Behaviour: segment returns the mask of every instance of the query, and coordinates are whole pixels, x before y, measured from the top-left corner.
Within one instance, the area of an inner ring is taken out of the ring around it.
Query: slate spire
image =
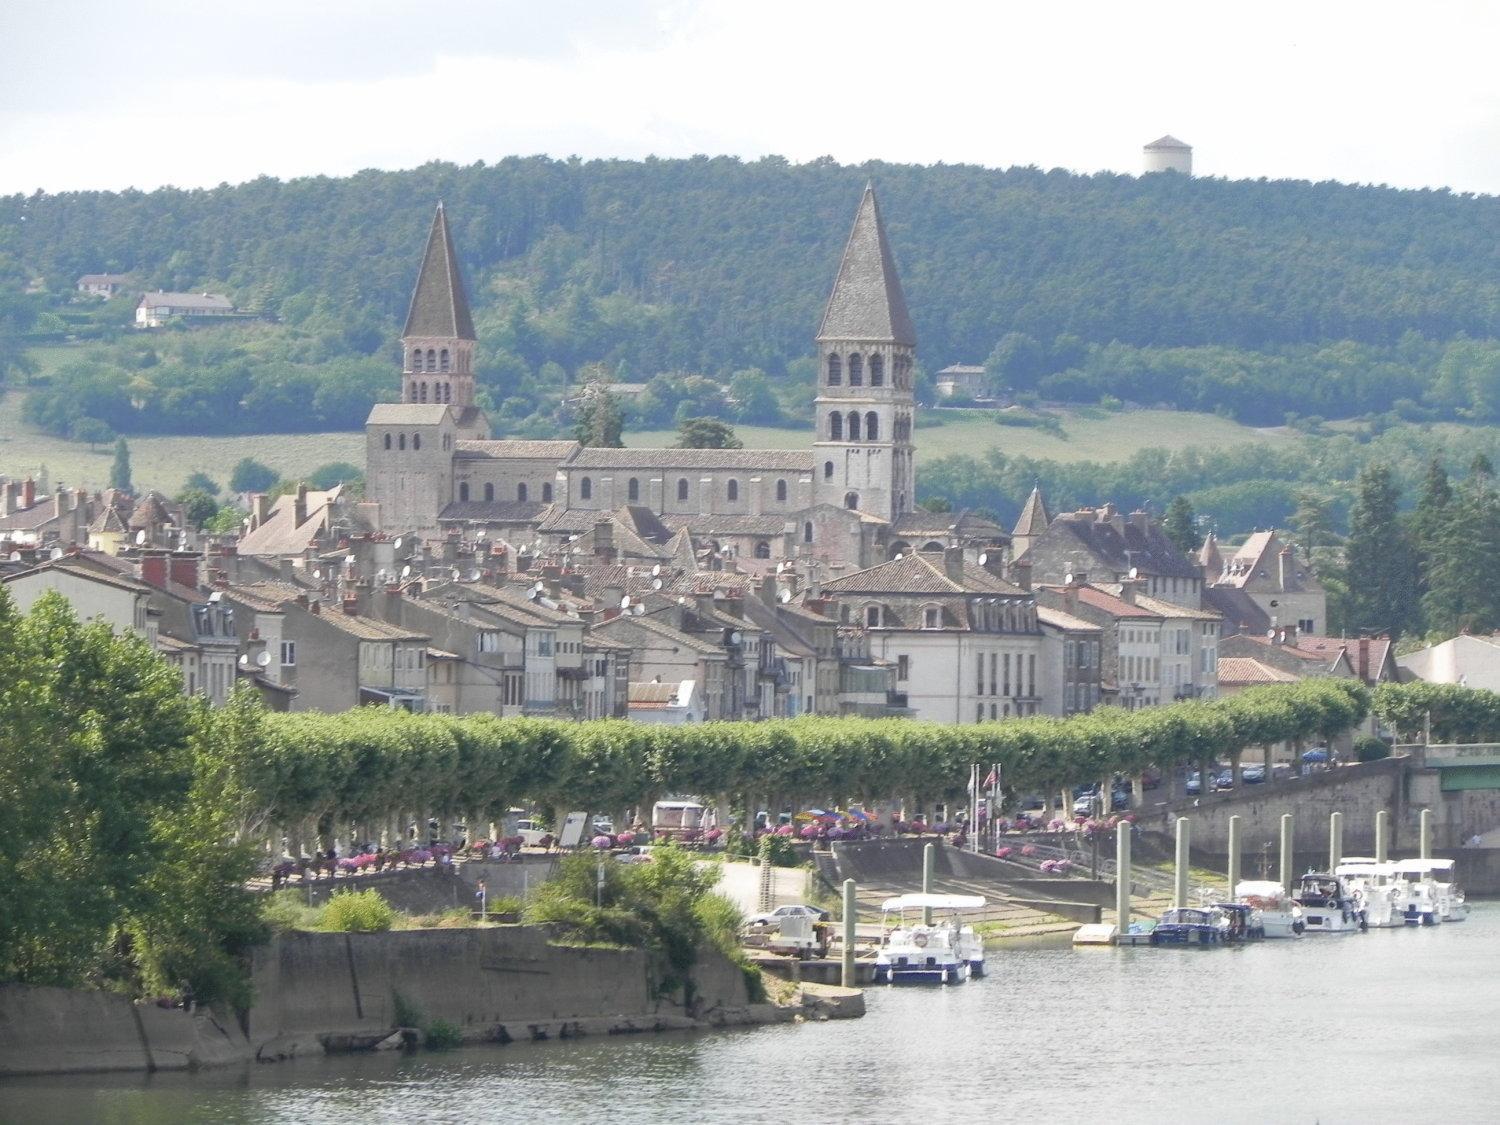
[[[817,337],[818,341],[845,340],[897,344],[915,348],[915,335],[872,185],[866,185]]]
[[[431,227],[402,338],[419,337],[454,338],[473,341],[476,336],[443,205],[439,202]]]
[[[1026,501],[1013,529],[1013,536],[1028,537],[1038,536],[1050,526],[1051,519],[1039,486],[1034,486]]]

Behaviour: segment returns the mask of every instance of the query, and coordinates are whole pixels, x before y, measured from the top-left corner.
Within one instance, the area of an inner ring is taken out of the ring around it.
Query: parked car
[[[1232,790],[1236,784],[1232,770],[1226,769],[1215,774],[1213,778],[1213,789],[1216,791]]]
[[[828,921],[831,917],[830,912],[815,906],[804,904],[791,904],[778,907],[771,911],[754,915],[747,920],[747,926],[760,928],[779,925],[783,919],[793,916],[808,916],[820,921]]]
[[[1201,784],[1199,772],[1195,771],[1187,775],[1185,782],[1184,789],[1185,794],[1190,795],[1197,795],[1201,793]]]
[[[521,836],[525,846],[540,846],[542,839],[551,835],[551,831],[542,821],[531,819],[524,819],[517,822],[515,834]]]
[[[1240,780],[1247,784],[1257,784],[1264,783],[1266,779],[1266,771],[1263,765],[1257,766],[1246,766],[1241,769]]]
[[[1111,789],[1111,810],[1116,812],[1125,811],[1131,807],[1132,793],[1129,783],[1117,783]]]

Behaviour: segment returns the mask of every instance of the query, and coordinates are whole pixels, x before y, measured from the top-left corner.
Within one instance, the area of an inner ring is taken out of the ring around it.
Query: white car
[[[551,835],[550,830],[543,822],[524,818],[516,823],[515,835],[521,836],[525,846],[535,847],[540,845],[543,837]]]
[[[792,904],[778,907],[771,911],[754,915],[747,919],[747,926],[754,927],[779,926],[783,919],[794,916],[807,916],[817,920],[828,920],[831,916],[829,911],[814,906],[802,904]]]

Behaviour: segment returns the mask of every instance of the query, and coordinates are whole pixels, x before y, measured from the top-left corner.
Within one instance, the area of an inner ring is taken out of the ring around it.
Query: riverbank
[[[253,974],[255,1001],[243,1023],[206,1013],[161,1008],[107,993],[17,985],[0,985],[0,1076],[118,1071],[153,1072],[219,1066],[252,1060],[268,1062],[332,1053],[418,1046],[429,1034],[465,1044],[539,1042],[862,1016],[862,995],[845,990],[807,987],[752,1001],[745,972],[714,949],[701,950],[686,986],[670,991],[654,975],[652,960],[641,950],[560,943],[548,927],[500,926],[477,929],[416,930],[380,933],[288,933],[256,951]]]

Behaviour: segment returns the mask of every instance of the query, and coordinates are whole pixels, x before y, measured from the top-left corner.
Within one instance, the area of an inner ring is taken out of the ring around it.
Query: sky
[[[413,167],[435,159],[463,164],[515,155],[618,157],[712,155],[967,164],[1139,172],[1143,144],[1167,132],[1194,145],[1195,173],[1220,177],[1325,180],[1500,193],[1500,3],[1345,0],[1160,2],[879,0],[0,0],[0,193],[181,186]]]

